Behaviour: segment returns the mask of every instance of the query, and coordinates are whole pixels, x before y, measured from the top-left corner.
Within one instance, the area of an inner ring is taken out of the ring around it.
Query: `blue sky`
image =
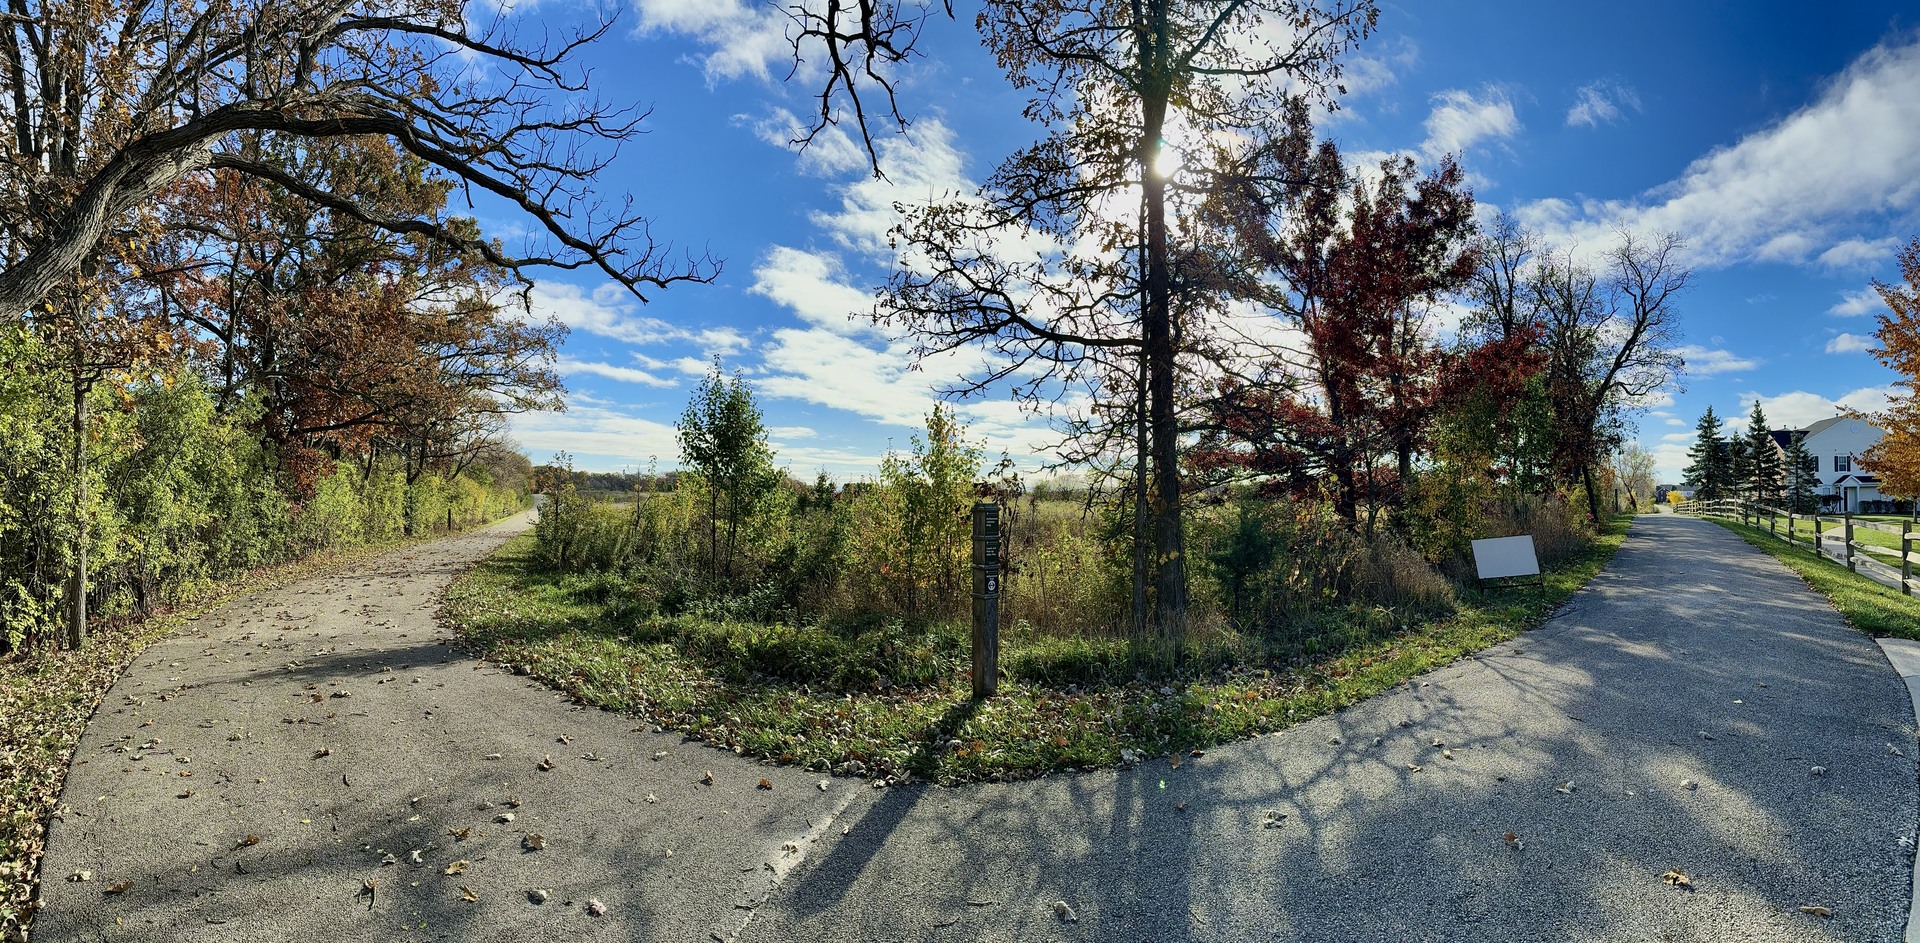
[[[1573,4],[1432,2],[1382,5],[1379,30],[1348,60],[1349,95],[1319,130],[1350,154],[1460,154],[1480,203],[1512,213],[1553,242],[1600,249],[1618,226],[1680,232],[1697,279],[1680,303],[1689,370],[1682,385],[1638,417],[1640,442],[1659,457],[1662,479],[1677,479],[1695,418],[1708,406],[1742,420],[1757,397],[1777,426],[1804,425],[1846,406],[1871,410],[1884,403],[1894,376],[1865,353],[1879,306],[1868,280],[1894,278],[1893,255],[1920,227],[1920,14],[1904,4],[1654,3]],[[634,0],[587,60],[598,97],[651,107],[650,132],[597,181],[605,198],[632,196],[660,239],[725,260],[717,282],[653,293],[645,306],[601,281],[543,275],[535,305],[572,326],[559,363],[569,391],[567,412],[515,417],[512,435],[537,462],[565,449],[583,469],[671,467],[676,453],[672,424],[711,357],[747,374],[759,393],[780,461],[801,477],[821,469],[844,479],[870,473],[887,447],[904,447],[958,361],[911,369],[901,341],[847,315],[868,310],[871,290],[885,278],[893,204],[971,188],[1009,151],[1036,136],[1017,116],[1021,102],[977,43],[970,7],[929,24],[921,58],[901,73],[900,99],[913,127],[882,138],[888,181],[874,181],[850,141],[830,134],[802,154],[785,144],[811,105],[805,67],[795,82],[779,6],[750,0]],[[1032,467],[1047,457],[1048,417],[1028,415],[1003,398],[961,404],[974,437]],[[537,29],[567,22],[574,6],[520,1],[513,12]],[[525,223],[481,204],[482,224],[511,240]]]

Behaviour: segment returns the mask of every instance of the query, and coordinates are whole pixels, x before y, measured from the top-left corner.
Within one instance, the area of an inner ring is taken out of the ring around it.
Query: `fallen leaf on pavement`
[[[534,889],[529,891],[527,895],[530,902],[537,905],[546,903],[551,897],[551,891],[544,889]]]
[[[236,847],[250,847],[260,843],[261,837],[256,834],[249,834],[236,843]]]
[[[1831,909],[1823,906],[1811,905],[1801,905],[1798,909],[1803,913],[1824,918],[1832,918],[1832,913]]]
[[[587,907],[587,913],[593,917],[599,917],[604,916],[607,912],[607,908],[605,904],[596,899],[589,899]]]
[[[92,880],[92,872],[89,870],[78,870],[68,877],[69,882],[86,882]]]
[[[1567,781],[1555,789],[1556,793],[1569,794],[1575,792],[1575,784],[1571,781]]]
[[[371,910],[376,899],[378,883],[377,879],[367,879],[363,884],[360,894],[369,898],[368,909]]]
[[[464,859],[453,862],[445,868],[443,873],[447,875],[456,875],[465,873],[468,869],[471,861]]]
[[[555,768],[556,764],[553,761],[550,754],[547,754],[540,763],[537,764],[537,769],[544,771],[549,771]]]
[[[469,902],[478,902],[480,897],[469,887],[465,886],[461,886],[462,896],[462,900]]]
[[[1822,766],[1814,766],[1810,768],[1810,775],[1815,776],[1823,776],[1828,772],[1827,768]]]
[[[449,834],[458,842],[466,841],[471,836],[472,826],[457,829],[453,828],[448,829]]]
[[[650,793],[645,796],[645,801],[651,804],[658,803],[659,801],[657,795]]]
[[[706,771],[701,781],[703,784],[710,785],[714,784],[714,778],[713,774],[710,770]]]
[[[1078,921],[1077,915],[1071,906],[1063,900],[1054,902],[1053,909],[1056,915],[1062,922],[1073,923]]]
[[[657,751],[652,755],[652,759],[657,762],[663,759],[668,755],[668,751],[663,750]]]
[[[757,789],[767,790],[771,790],[774,788],[770,780],[764,778],[758,782]]]
[[[331,749],[323,747],[323,748],[317,751],[313,754],[313,758],[315,759],[327,757],[332,755]]]
[[[1694,888],[1690,879],[1684,872],[1674,869],[1670,869],[1662,875],[1663,882],[1669,886],[1686,889],[1690,891]]]
[[[545,842],[543,835],[536,833],[526,835],[523,839],[523,847],[532,850],[544,850]]]
[[[1423,767],[1419,764],[1408,763],[1406,767],[1410,773],[1416,773],[1422,770]]]
[[[103,894],[108,895],[119,895],[129,890],[134,884],[130,881],[124,881],[113,884],[104,890]]]

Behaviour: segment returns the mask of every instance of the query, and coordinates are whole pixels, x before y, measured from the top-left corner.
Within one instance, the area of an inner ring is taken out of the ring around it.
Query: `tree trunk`
[[[78,651],[85,643],[88,625],[87,602],[87,546],[86,483],[87,395],[90,385],[84,373],[82,332],[76,322],[73,350],[73,452],[75,533],[72,566],[68,589],[69,616],[67,634],[67,648]]]
[[[1586,494],[1590,520],[1597,525],[1600,520],[1600,508],[1592,472],[1592,464],[1582,464],[1581,469],[1581,476]]]
[[[1143,85],[1144,136],[1141,153],[1142,175],[1148,227],[1148,301],[1143,334],[1148,380],[1151,446],[1154,460],[1155,583],[1154,616],[1161,637],[1177,647],[1184,639],[1187,599],[1180,491],[1178,429],[1174,398],[1175,360],[1170,298],[1170,272],[1166,207],[1166,182],[1154,168],[1164,127],[1169,95],[1169,57],[1165,2],[1153,4],[1152,48],[1147,51]]]
[[[1144,641],[1148,635],[1147,586],[1149,575],[1149,548],[1151,544],[1149,521],[1149,471],[1151,464],[1149,448],[1148,372],[1144,346],[1139,354],[1134,418],[1135,430],[1135,445],[1133,526],[1132,611],[1131,636],[1136,642]],[[1145,273],[1146,214],[1143,197],[1140,220],[1141,273]],[[1143,303],[1143,323],[1147,308]]]

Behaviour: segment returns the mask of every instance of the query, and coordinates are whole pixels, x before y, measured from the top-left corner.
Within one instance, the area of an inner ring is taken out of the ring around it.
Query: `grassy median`
[[[783,763],[853,775],[920,778],[946,783],[1017,778],[1166,757],[1261,734],[1339,709],[1536,626],[1605,566],[1627,532],[1625,518],[1612,522],[1585,552],[1547,574],[1542,586],[1464,593],[1451,615],[1403,625],[1384,610],[1357,608],[1326,614],[1346,624],[1320,627],[1313,637],[1334,642],[1281,653],[1241,644],[1220,644],[1194,650],[1178,670],[1145,670],[1124,641],[1003,635],[1001,694],[978,704],[969,699],[965,626],[888,624],[849,628],[735,622],[693,615],[641,615],[625,602],[632,590],[614,574],[560,575],[539,571],[532,562],[533,537],[522,536],[457,581],[448,594],[448,617],[476,653],[526,672],[585,703],[628,713],[723,748]]]

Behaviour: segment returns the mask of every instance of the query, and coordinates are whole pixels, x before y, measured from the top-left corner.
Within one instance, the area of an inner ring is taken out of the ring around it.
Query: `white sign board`
[[[1541,573],[1531,534],[1471,541],[1478,577],[1483,580],[1517,576],[1537,575]]]

